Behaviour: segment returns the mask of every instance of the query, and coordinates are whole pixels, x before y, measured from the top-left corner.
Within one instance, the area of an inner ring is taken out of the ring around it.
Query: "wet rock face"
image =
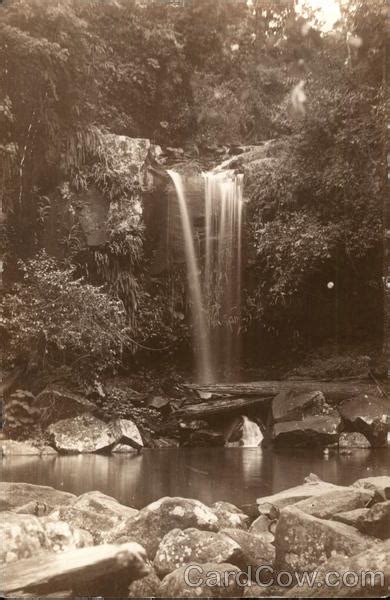
[[[200,563],[208,562],[219,563],[228,562],[237,565],[243,563],[243,554],[238,543],[231,538],[220,533],[208,532],[191,528],[183,531],[179,529],[175,529],[169,532],[162,540],[158,548],[154,561],[154,566],[158,574],[162,577],[187,564],[195,562]]]
[[[294,507],[288,507],[282,510],[275,532],[276,564],[279,569],[301,572],[315,570],[333,555],[337,554],[347,556],[351,556],[367,549],[375,544],[377,540],[364,535],[352,527],[341,523],[317,518],[307,514]]]
[[[197,500],[175,497],[165,497],[151,504],[139,511],[138,515],[127,520],[112,531],[108,541],[116,543],[127,541],[137,541],[144,546],[150,559],[154,559],[158,547],[163,537],[173,529],[183,529],[194,528],[206,531],[218,531],[218,518],[210,508]]]
[[[248,529],[248,525],[250,520],[248,516],[241,510],[231,503],[219,501],[220,502],[216,502],[210,507],[218,519],[218,529],[229,528]]]
[[[31,502],[34,502],[52,507],[58,505],[66,505],[76,499],[76,495],[66,492],[60,491],[48,486],[42,486],[25,483],[4,482],[0,482],[0,510],[12,510],[18,507],[24,506]]]
[[[387,400],[366,395],[350,399],[342,403],[338,408],[339,412],[347,426],[356,431],[364,434],[370,442],[373,447],[387,446],[387,435],[390,430],[390,404]]]
[[[272,401],[272,416],[275,423],[286,421],[301,420],[305,417],[310,416],[326,415],[332,413],[333,409],[328,405],[322,392],[318,391],[301,393],[290,391],[281,391]]]
[[[347,488],[344,490],[338,490],[329,492],[322,495],[311,498],[301,501],[294,505],[294,507],[310,515],[323,519],[330,519],[337,513],[366,507],[372,500],[374,496],[373,491],[355,488]]]
[[[39,518],[32,515],[11,513],[2,513],[2,519],[0,525],[0,563],[9,563],[24,558],[35,556],[37,552],[47,551],[60,552],[67,550],[85,547],[93,544],[92,536],[87,532],[76,527],[72,527],[68,523],[46,517]]]
[[[237,581],[237,576],[240,571],[238,567],[228,563],[217,564],[217,563],[208,562],[201,564],[193,563],[175,570],[164,578],[160,586],[158,596],[166,598],[227,598],[242,597],[243,588]]]
[[[60,452],[67,453],[91,453],[100,451],[109,448],[122,441],[131,446],[137,448],[142,448],[143,444],[141,435],[135,423],[129,420],[121,419],[114,420],[107,424],[101,420],[90,414],[84,414],[77,417],[59,421],[53,424],[48,428],[48,432],[52,439],[55,446]]]
[[[300,421],[289,421],[277,423],[274,427],[273,432],[273,437],[275,444],[280,445],[313,446],[322,446],[337,442],[341,426],[341,419],[337,414],[326,416],[309,416]]]

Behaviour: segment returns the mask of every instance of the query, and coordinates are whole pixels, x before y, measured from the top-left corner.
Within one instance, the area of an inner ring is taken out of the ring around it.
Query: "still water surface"
[[[164,496],[178,496],[196,498],[209,505],[220,499],[239,505],[253,502],[258,498],[303,483],[304,476],[314,472],[322,479],[336,484],[347,485],[362,477],[390,474],[390,449],[366,450],[355,450],[351,456],[332,455],[325,457],[320,453],[290,450],[281,454],[256,448],[196,448],[184,449],[144,450],[140,456],[135,453],[118,456],[88,455],[60,456],[40,458],[27,456],[7,458],[1,461],[1,481],[17,481],[50,486],[79,495],[87,491],[98,490],[114,497],[124,504],[140,508],[151,502]]]

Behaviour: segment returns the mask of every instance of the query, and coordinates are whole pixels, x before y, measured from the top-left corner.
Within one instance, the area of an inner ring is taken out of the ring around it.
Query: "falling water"
[[[213,381],[212,363],[209,330],[206,318],[202,295],[199,267],[195,249],[193,231],[191,222],[188,211],[181,174],[169,169],[168,173],[174,184],[178,200],[185,246],[185,253],[187,268],[187,276],[189,288],[191,296],[191,307],[196,350],[196,356],[198,377],[202,383],[208,383]]]
[[[175,186],[179,206],[184,239],[188,281],[191,298],[194,338],[199,380],[204,383],[215,381],[217,377],[228,379],[232,377],[239,358],[239,337],[241,314],[241,237],[243,194],[243,176],[235,174],[233,170],[216,170],[203,174],[205,230],[204,239],[197,256],[191,221],[182,176],[174,171],[167,171]]]
[[[242,416],[243,421],[242,436],[240,445],[246,447],[258,447],[263,439],[263,436],[259,427],[256,423],[252,421],[246,416]]]

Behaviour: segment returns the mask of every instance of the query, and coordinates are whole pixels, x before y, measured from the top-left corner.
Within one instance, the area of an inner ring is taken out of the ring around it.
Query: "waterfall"
[[[187,270],[187,276],[191,299],[191,305],[193,328],[196,349],[195,356],[196,356],[198,379],[203,383],[208,383],[214,380],[212,369],[211,350],[210,344],[209,329],[206,318],[202,295],[199,267],[195,249],[194,239],[192,226],[188,211],[182,178],[180,174],[172,170],[167,171],[174,184],[178,201],[183,232]]]
[[[173,170],[168,171],[175,187],[180,213],[184,240],[188,282],[190,294],[198,378],[202,383],[209,383],[219,378],[232,379],[234,368],[238,366],[240,346],[239,339],[241,315],[241,241],[243,193],[243,176],[235,174],[233,170],[217,170],[203,173],[204,213],[205,233],[197,256],[192,225],[187,205],[185,189],[182,176]]]
[[[250,420],[247,416],[242,416],[243,421],[242,436],[240,446],[247,447],[258,447],[263,439],[263,436],[259,427],[256,423]]]

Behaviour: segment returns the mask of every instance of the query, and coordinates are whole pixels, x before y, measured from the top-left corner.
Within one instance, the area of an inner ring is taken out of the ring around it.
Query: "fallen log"
[[[45,594],[68,589],[75,589],[79,586],[104,576],[125,573],[128,583],[144,576],[149,572],[145,550],[138,543],[127,543],[120,545],[112,545],[108,544],[68,551],[57,554],[42,553],[34,557],[17,561],[4,565],[0,569],[0,587],[3,596],[20,590]]]
[[[177,416],[185,418],[199,418],[211,416],[218,414],[244,410],[252,407],[261,405],[266,406],[272,399],[272,395],[271,397],[249,398],[219,398],[204,402],[185,405],[174,413]]]
[[[380,393],[378,386],[372,382],[359,380],[351,381],[340,381],[318,380],[306,381],[285,380],[281,381],[261,381],[237,383],[195,384],[186,384],[187,389],[194,390],[203,398],[210,393],[210,397],[215,396],[257,397],[258,401],[262,398],[272,396],[276,396],[279,392],[291,390],[298,392],[303,392],[322,391],[325,396],[328,400],[339,401],[355,396],[365,394],[378,396]],[[383,384],[384,391],[389,392],[388,384]]]

